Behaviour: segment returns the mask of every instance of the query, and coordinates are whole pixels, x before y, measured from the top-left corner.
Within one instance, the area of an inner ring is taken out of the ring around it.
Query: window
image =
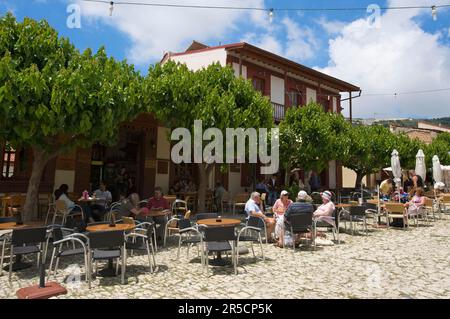
[[[260,78],[255,77],[255,78],[252,79],[252,82],[254,89],[260,92],[264,95],[265,89],[265,80]]]
[[[2,168],[2,178],[9,178],[13,177],[16,158],[16,151],[8,142],[4,145],[3,149]]]
[[[292,90],[287,92],[288,96],[291,106],[298,106],[302,105],[302,99],[301,92],[295,91],[296,90]]]

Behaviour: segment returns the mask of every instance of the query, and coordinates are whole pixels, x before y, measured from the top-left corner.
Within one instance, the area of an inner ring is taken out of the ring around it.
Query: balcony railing
[[[284,119],[285,115],[286,106],[278,103],[272,102],[271,101],[273,108],[273,114],[274,120],[275,122],[279,122]]]

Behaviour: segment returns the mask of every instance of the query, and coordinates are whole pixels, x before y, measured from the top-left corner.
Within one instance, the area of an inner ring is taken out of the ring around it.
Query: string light
[[[163,7],[184,8],[207,9],[239,10],[267,11],[267,9],[262,7],[249,7],[227,6],[219,6],[197,5],[172,4],[158,3],[135,2],[131,1],[117,1],[113,4],[118,5],[127,5],[144,6]],[[321,12],[326,11],[362,11],[366,12],[367,7],[339,7],[317,8],[291,8],[288,7],[284,8],[271,8],[269,11],[269,15],[272,11],[272,16],[275,11],[317,11]],[[397,10],[420,9],[429,9],[429,6],[392,6],[390,7],[380,7],[381,10]],[[449,4],[435,5],[432,6],[432,13],[433,17],[437,17],[437,9],[439,8],[450,7],[450,2]],[[114,2],[105,0],[83,0],[81,1],[88,2],[105,3],[110,4]]]
[[[269,11],[268,15],[269,17],[269,23],[272,23],[273,21],[274,11],[273,13],[274,9],[272,7]]]
[[[432,9],[431,14],[432,12],[432,17],[433,21],[436,21],[437,19],[437,8],[434,4],[431,8]]]
[[[112,16],[113,11],[114,7],[114,2],[112,1],[110,1],[109,14],[109,16]]]

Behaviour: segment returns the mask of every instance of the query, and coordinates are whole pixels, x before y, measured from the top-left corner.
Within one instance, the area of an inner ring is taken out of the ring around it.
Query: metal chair
[[[154,230],[152,226],[147,228],[136,228],[133,232],[126,234],[124,238],[125,239],[124,262],[126,268],[127,256],[127,250],[131,250],[133,252],[134,250],[141,251],[145,251],[148,257],[149,265],[150,272],[153,273],[153,266],[157,268],[155,257],[155,252],[152,241]],[[153,265],[152,264],[153,260]]]
[[[351,230],[351,234],[353,235],[354,234],[354,230],[353,223],[357,223],[359,222],[363,223],[364,229],[367,236],[368,233],[366,215],[366,207],[364,206],[352,206],[350,207],[349,208],[349,216],[348,214]]]
[[[231,227],[204,227],[204,234],[203,245],[205,260],[205,265],[206,271],[208,274],[209,262],[209,257],[208,259],[209,252],[216,252],[218,253],[231,251],[231,256],[234,269],[234,273],[237,274],[236,255],[235,251],[236,251],[235,245],[236,239],[235,230],[235,226]],[[229,244],[231,240],[232,244]]]
[[[310,242],[315,250],[315,243],[316,233],[312,217],[314,213],[303,213],[301,214],[296,214],[289,216],[288,222],[290,231],[293,237],[293,251],[295,252],[295,246],[294,234],[311,233],[311,237]]]
[[[89,268],[88,251],[89,239],[86,235],[79,233],[71,233],[64,235],[64,231],[68,231],[65,229],[56,227],[52,229],[53,245],[53,249],[52,256],[50,262],[48,276],[48,281],[52,274],[55,278],[58,269],[59,261],[61,257],[70,257],[80,255],[84,255],[85,271],[85,281],[89,283],[89,274],[90,276]],[[72,244],[72,248],[67,249],[63,249],[65,243],[68,244]],[[54,259],[56,258],[55,267],[52,271]],[[76,248],[76,244],[80,244],[80,248]]]
[[[11,237],[10,244],[9,275],[9,281],[11,281],[13,261],[13,256],[21,256],[31,254],[38,254],[37,263],[39,267],[39,263],[43,250],[43,246],[46,240],[46,235],[47,231],[46,227],[36,227],[32,228],[13,229]],[[0,275],[2,275],[4,258],[5,248],[7,240],[3,241],[1,260],[0,263]]]
[[[179,199],[175,199],[172,203],[171,207],[172,213],[173,216],[177,216],[179,217],[184,215],[188,210],[188,206],[187,201],[186,201]]]
[[[191,214],[191,213],[190,209],[185,213],[184,217],[180,216],[175,216],[170,219],[169,220],[166,224],[166,226],[164,232],[164,241],[163,245],[166,246],[167,239],[171,234],[172,233],[179,233],[179,228],[178,224],[181,219],[189,219]]]
[[[262,223],[264,226],[261,227],[261,218],[254,216],[250,216],[245,226],[239,230],[237,237],[236,248],[236,264],[238,264],[239,256],[239,251],[238,247],[240,242],[251,242],[251,248],[254,258],[256,258],[256,255],[254,251],[253,243],[258,242],[260,246],[262,258],[264,262],[265,258],[264,253],[262,242],[262,238],[261,233],[263,230],[265,235],[265,224],[263,220]]]
[[[316,238],[317,228],[321,227],[327,228],[331,228],[332,230],[333,235],[333,239],[338,241],[338,244],[340,244],[339,230],[340,222],[341,215],[344,210],[339,210],[335,209],[332,217],[322,218],[318,218],[313,220],[313,226],[315,233],[314,237],[315,236]]]
[[[202,234],[199,229],[199,227],[203,227],[203,225],[197,225],[193,226],[190,220],[183,218],[178,221],[179,232],[178,233],[179,238],[177,254],[177,260],[179,259],[181,244],[188,244],[187,251],[187,256],[189,256],[189,249],[191,245],[197,244],[197,252],[200,253],[201,251],[201,262],[203,266],[204,260],[203,250],[198,249],[203,246],[203,241]],[[191,235],[194,234],[194,236]]]
[[[89,281],[89,288],[91,288],[92,266],[92,261],[95,261],[95,268],[97,272],[97,260],[106,260],[111,261],[117,259],[116,274],[118,273],[118,261],[120,258],[122,262],[121,273],[121,283],[124,284],[125,282],[125,239],[123,231],[119,230],[120,231],[107,231],[93,232],[88,234],[89,242]]]

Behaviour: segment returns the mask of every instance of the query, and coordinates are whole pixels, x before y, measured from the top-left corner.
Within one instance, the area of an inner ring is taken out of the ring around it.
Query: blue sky
[[[432,20],[431,9],[381,12],[378,29],[368,23],[369,13],[362,11],[326,12],[275,12],[273,22],[269,23],[267,12],[229,11],[219,10],[116,6],[112,16],[108,16],[108,5],[87,3],[77,0],[0,0],[0,14],[11,10],[19,20],[28,17],[47,20],[62,36],[66,36],[80,49],[106,47],[108,53],[119,59],[127,59],[145,74],[150,64],[158,62],[165,51],[182,51],[193,39],[212,45],[246,41],[357,85],[363,89],[363,96],[355,101],[355,116],[368,117],[433,117],[450,115],[450,91],[407,95],[389,96],[369,96],[374,93],[389,93],[446,88],[450,87],[450,10],[439,9],[437,22]],[[309,7],[366,7],[371,4],[382,6],[393,6],[450,4],[450,0],[391,0],[387,1],[323,0],[306,1],[268,0],[138,0],[142,2],[251,6],[270,8]],[[81,28],[69,28],[66,23],[70,13],[66,12],[69,4],[79,4],[81,11]]]

